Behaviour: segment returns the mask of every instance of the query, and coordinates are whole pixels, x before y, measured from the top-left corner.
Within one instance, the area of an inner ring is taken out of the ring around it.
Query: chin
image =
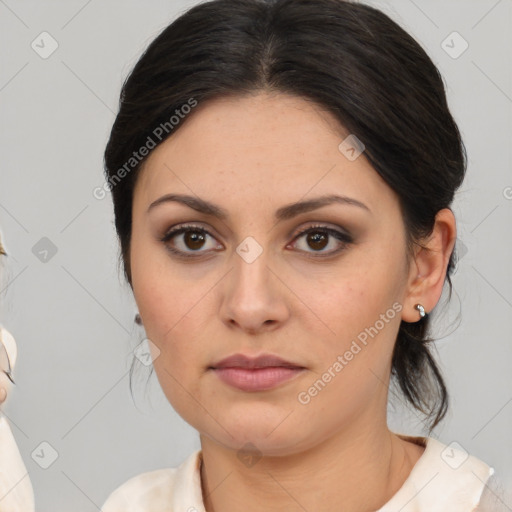
[[[279,456],[292,455],[302,449],[307,448],[313,436],[313,432],[303,431],[304,422],[298,422],[289,411],[280,409],[278,413],[262,413],[261,408],[252,412],[237,412],[233,409],[233,415],[228,414],[216,415],[211,411],[216,420],[206,419],[206,424],[198,425],[193,425],[201,434],[216,443],[237,452],[255,451],[258,455],[273,456]]]
[[[283,436],[265,435],[259,436],[257,435],[251,436],[247,434],[240,436],[239,443],[235,446],[232,439],[229,445],[230,448],[236,451],[238,456],[243,457],[244,454],[255,452],[257,456],[276,457],[288,457],[299,454],[315,446],[311,441],[311,437],[305,433],[303,435],[295,429],[293,433],[290,431],[283,432]]]

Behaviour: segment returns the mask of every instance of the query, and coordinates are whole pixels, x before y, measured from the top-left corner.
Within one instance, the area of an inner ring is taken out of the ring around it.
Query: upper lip
[[[249,356],[239,353],[240,354],[235,354],[221,360],[211,365],[210,368],[214,369],[231,367],[255,369],[256,368],[275,367],[302,368],[302,366],[283,359],[277,356],[270,354],[264,354],[254,357]]]

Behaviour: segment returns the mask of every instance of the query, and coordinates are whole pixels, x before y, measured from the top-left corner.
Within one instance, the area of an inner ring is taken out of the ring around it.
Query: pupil
[[[196,231],[190,231],[185,234],[185,242],[189,248],[195,250],[200,249],[204,241],[204,234]],[[323,233],[316,232],[316,233],[308,235],[308,244],[309,242],[313,243],[312,248],[317,250],[322,249],[326,246],[327,236]]]
[[[190,231],[186,233],[185,234],[185,242],[190,249],[194,249],[195,250],[201,248],[202,242],[204,242],[204,236],[202,233],[195,231]],[[197,245],[194,244],[199,244]]]
[[[318,249],[323,249],[326,245],[327,236],[323,233],[315,232],[317,233],[311,234],[310,234],[308,238],[308,242],[312,241],[314,245],[320,243],[320,247],[316,246],[311,248]],[[323,244],[321,243],[324,242]]]

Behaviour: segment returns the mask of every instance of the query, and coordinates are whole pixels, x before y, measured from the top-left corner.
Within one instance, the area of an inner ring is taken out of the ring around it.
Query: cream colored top
[[[10,394],[12,383],[4,372],[4,368],[0,368],[0,512],[33,512],[35,507],[33,490],[30,478],[7,419],[3,412],[5,404]],[[17,357],[17,347],[14,338],[4,327],[0,325],[0,343],[5,347],[12,369],[14,369]]]
[[[0,512],[34,512],[34,494],[30,478],[7,420],[3,415],[0,415]]]
[[[493,468],[477,458],[468,454],[461,446],[453,443],[447,446],[434,438],[414,437],[397,434],[401,437],[426,447],[403,485],[393,497],[376,512],[473,512],[479,503],[485,484],[494,472]],[[160,469],[143,473],[131,478],[111,493],[102,507],[102,512],[205,512],[202,496],[200,469],[202,458],[202,450],[196,450],[184,460],[179,467]]]

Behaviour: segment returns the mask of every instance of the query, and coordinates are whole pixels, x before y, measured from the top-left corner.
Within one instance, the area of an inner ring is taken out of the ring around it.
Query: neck
[[[352,512],[365,512],[378,510],[395,494],[405,481],[423,450],[391,433],[385,424],[379,427],[373,426],[363,428],[359,425],[353,427],[350,432],[339,433],[308,450],[284,456],[263,456],[253,465],[243,465],[237,456],[237,451],[218,444],[201,435],[203,461],[201,475],[205,507],[207,512],[233,512],[243,510],[249,512],[286,510],[292,512],[319,510],[319,504],[323,512],[335,512],[341,509]]]

